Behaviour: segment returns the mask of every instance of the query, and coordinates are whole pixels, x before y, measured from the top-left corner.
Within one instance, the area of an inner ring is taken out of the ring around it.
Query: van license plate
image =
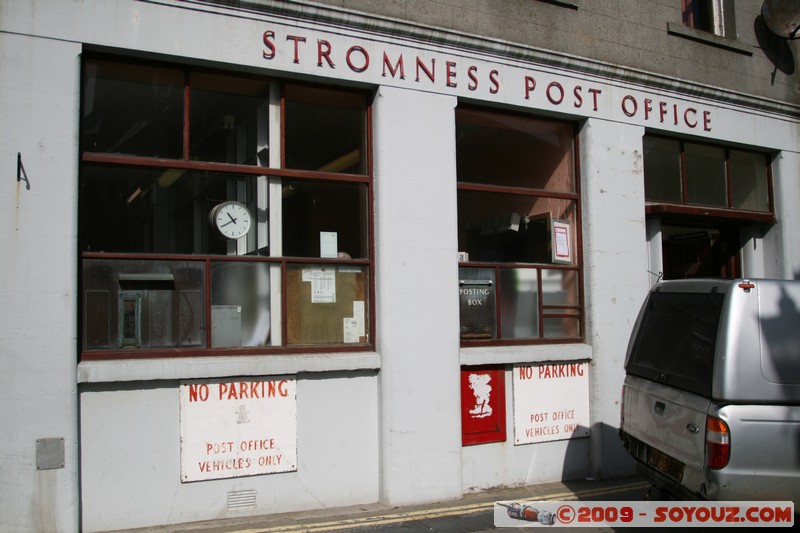
[[[647,464],[653,467],[667,475],[679,481],[682,481],[684,470],[684,464],[663,453],[658,450],[651,448],[648,455]]]

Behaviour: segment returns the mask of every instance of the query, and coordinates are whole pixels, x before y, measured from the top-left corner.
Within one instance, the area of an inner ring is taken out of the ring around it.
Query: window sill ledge
[[[576,344],[527,345],[511,346],[494,346],[462,348],[460,352],[460,359],[461,365],[509,364],[516,363],[534,363],[560,361],[567,361],[588,360],[592,359],[592,346],[585,344],[576,343]]]
[[[559,7],[563,7],[571,9],[578,10],[579,6],[577,2],[573,0],[574,1],[558,0],[541,0],[542,2],[554,5]]]
[[[667,22],[667,29],[668,34],[695,41],[743,54],[753,56],[753,47],[739,40],[727,38],[703,31],[693,29],[679,23]]]
[[[230,356],[208,357],[87,361],[78,364],[78,383],[96,383],[216,378],[261,375],[289,375],[307,372],[351,371],[360,370],[380,370],[380,355],[374,352],[345,352],[341,353],[250,356]]]

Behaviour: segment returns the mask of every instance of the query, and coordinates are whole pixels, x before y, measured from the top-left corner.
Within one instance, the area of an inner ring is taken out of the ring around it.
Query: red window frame
[[[585,340],[585,324],[582,243],[582,230],[580,143],[577,129],[573,123],[572,148],[572,163],[574,171],[574,188],[573,192],[553,191],[461,181],[457,180],[457,190],[493,193],[571,201],[575,203],[575,236],[574,261],[572,265],[473,261],[459,261],[459,268],[487,268],[495,270],[495,280],[499,280],[501,269],[531,268],[538,271],[539,300],[537,303],[539,336],[531,338],[503,338],[501,324],[502,302],[500,295],[502,288],[499,283],[495,301],[497,338],[490,340],[461,339],[461,347],[494,345],[498,346],[513,345],[579,343]],[[577,279],[577,302],[573,305],[545,305],[542,300],[542,270],[554,270],[574,272]],[[544,337],[544,320],[555,318],[578,319],[578,334],[573,337]],[[537,117],[470,106],[464,106],[464,110],[485,112],[508,116],[546,120],[569,125],[569,121]]]
[[[658,135],[649,135],[645,137],[677,142],[679,147],[681,200],[677,203],[646,199],[645,212],[649,215],[678,215],[731,221],[756,222],[771,224],[775,223],[772,167],[769,163],[769,154],[758,152],[754,150],[736,149],[721,145],[705,143]],[[687,170],[685,146],[690,142],[695,145],[702,145],[725,150],[726,198],[727,206],[709,206],[689,203],[687,182],[689,178]],[[733,207],[733,188],[730,169],[730,154],[732,150],[754,154],[763,155],[767,181],[768,211],[749,211]]]
[[[79,334],[79,360],[139,359],[169,357],[190,357],[224,355],[251,355],[277,353],[349,352],[374,350],[376,329],[375,324],[374,232],[372,211],[374,203],[372,151],[372,114],[370,93],[342,87],[343,92],[363,95],[365,101],[364,162],[365,174],[342,174],[334,172],[285,169],[285,118],[286,100],[284,87],[290,83],[295,86],[303,84],[269,78],[264,80],[280,84],[281,88],[281,168],[190,160],[190,72],[236,75],[155,62],[136,62],[107,56],[92,56],[88,58],[132,64],[156,65],[184,72],[182,159],[169,159],[81,150],[80,162],[131,167],[172,169],[189,171],[193,170],[242,175],[365,184],[367,188],[368,213],[366,217],[367,259],[331,259],[308,257],[260,256],[256,259],[246,256],[128,253],[105,253],[79,250],[79,259],[131,259],[196,261],[205,262],[205,347],[190,348],[85,349]],[[286,272],[289,267],[299,264],[361,266],[367,269],[366,290],[368,294],[367,319],[367,343],[349,344],[319,344],[287,345],[287,315]],[[281,265],[281,345],[273,346],[216,348],[211,346],[211,261],[249,261],[253,260]],[[83,331],[82,324],[82,310],[79,314],[79,331]],[[83,289],[79,281],[79,294],[83,295]],[[84,309],[82,300],[78,309]]]

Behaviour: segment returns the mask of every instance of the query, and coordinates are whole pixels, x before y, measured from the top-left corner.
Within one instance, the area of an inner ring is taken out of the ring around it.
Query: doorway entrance
[[[741,276],[741,247],[739,227],[734,226],[706,226],[663,223],[662,228],[663,279],[686,279],[703,277],[726,278],[734,278]]]

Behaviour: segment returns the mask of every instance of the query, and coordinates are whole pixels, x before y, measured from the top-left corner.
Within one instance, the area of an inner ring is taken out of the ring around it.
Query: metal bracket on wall
[[[21,153],[17,153],[17,182],[24,181],[26,184],[26,189],[29,190],[31,189],[30,183],[26,172],[22,163]]]

